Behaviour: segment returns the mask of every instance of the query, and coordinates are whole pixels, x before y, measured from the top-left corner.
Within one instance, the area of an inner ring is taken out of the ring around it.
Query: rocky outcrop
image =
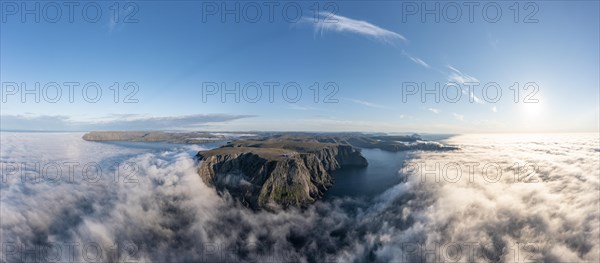
[[[256,209],[272,209],[291,207],[304,207],[322,197],[325,192],[333,182],[330,172],[343,167],[350,166],[367,167],[367,160],[353,146],[327,143],[312,143],[269,141],[240,141],[212,150],[199,152],[197,156],[201,162],[198,172],[205,183],[216,188],[221,193],[227,192],[247,206]]]

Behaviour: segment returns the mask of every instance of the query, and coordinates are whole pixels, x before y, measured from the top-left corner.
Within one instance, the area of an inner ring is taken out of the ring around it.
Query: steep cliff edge
[[[255,209],[273,209],[291,207],[304,207],[322,197],[325,192],[333,182],[331,172],[342,167],[351,166],[363,167],[367,166],[367,162],[360,152],[349,145],[343,145],[331,143],[299,142],[276,140],[264,141],[237,141],[216,149],[198,152],[197,157],[201,162],[198,172],[205,183],[216,188],[220,192],[226,191],[246,205]]]

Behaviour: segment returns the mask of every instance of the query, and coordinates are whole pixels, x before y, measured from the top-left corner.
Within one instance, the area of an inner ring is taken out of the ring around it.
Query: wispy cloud
[[[408,41],[405,37],[397,33],[380,27],[365,21],[357,20],[327,12],[317,12],[317,20],[313,17],[304,17],[302,21],[305,23],[311,23],[315,28],[315,32],[322,34],[326,31],[331,31],[341,33],[351,33],[375,39],[392,45],[400,41]]]
[[[343,99],[357,104],[373,108],[384,109],[391,109],[391,108],[386,106],[374,103],[367,101],[355,99],[349,98],[345,98]]]
[[[2,129],[7,130],[47,130],[70,131],[103,130],[182,130],[206,127],[212,123],[221,123],[254,116],[248,115],[208,114],[202,114],[179,116],[162,116],[162,117],[133,114],[114,114],[98,118],[92,118],[84,120],[77,120],[69,116],[27,115],[2,115],[1,122]]]
[[[498,47],[499,40],[495,38],[493,38],[491,34],[488,31],[487,35],[488,41],[491,47],[495,49],[499,48]]]
[[[313,110],[318,110],[317,108],[313,107],[300,105],[292,103],[292,104],[289,105],[288,108],[294,110],[306,111]]]
[[[469,95],[470,96],[470,100],[480,104],[481,104],[485,103],[479,98],[471,91]]]
[[[422,66],[426,68],[430,68],[430,65],[426,63],[426,62],[419,58],[413,56],[409,54],[405,51],[403,49],[402,54],[405,56],[415,63]]]
[[[446,65],[448,66],[446,67],[452,71],[449,75],[448,78],[448,82],[456,83],[462,85],[480,83],[480,81],[476,78],[470,75],[466,74],[454,67],[450,65]],[[463,86],[462,91],[463,95],[468,93],[470,100],[471,101],[477,103],[482,104],[485,102],[475,95],[474,94],[472,90],[469,90]]]
[[[109,19],[108,23],[108,27],[109,33],[112,33],[116,28],[118,24],[118,21],[115,20],[114,16],[110,16]]]
[[[108,33],[111,34],[115,32],[121,31],[126,24],[137,23],[137,19],[133,18],[133,17],[136,12],[136,6],[131,4],[126,4],[122,6],[117,6],[116,11],[115,9],[116,15],[112,13],[107,17],[109,17],[107,26],[108,28]]]
[[[497,111],[497,107],[495,106],[494,105],[491,109],[492,112],[496,113]]]
[[[453,113],[454,118],[461,121],[464,121],[464,115],[459,114],[455,113]]]
[[[440,110],[435,108],[428,108],[428,110],[436,114],[439,114],[440,112]]]
[[[467,74],[462,73],[461,71],[450,65],[447,65],[448,68],[453,71],[449,74],[448,79],[448,81],[464,85],[466,83],[479,83],[479,80],[476,78]]]

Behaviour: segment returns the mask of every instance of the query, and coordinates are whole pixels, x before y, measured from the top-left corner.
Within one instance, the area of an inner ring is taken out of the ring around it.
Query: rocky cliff
[[[366,167],[368,162],[353,146],[328,143],[316,143],[269,140],[267,141],[238,141],[213,150],[199,152],[197,156],[201,162],[198,172],[206,184],[215,188],[222,193],[226,191],[246,205],[255,209],[273,209],[291,207],[303,207],[321,198],[333,182],[331,172],[342,167],[351,166]]]

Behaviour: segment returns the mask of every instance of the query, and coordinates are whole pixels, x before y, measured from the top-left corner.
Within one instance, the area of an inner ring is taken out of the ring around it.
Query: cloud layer
[[[2,242],[21,244],[27,248],[65,242],[80,242],[81,246],[75,250],[75,261],[86,261],[83,245],[92,241],[103,245],[102,261],[133,259],[144,262],[238,261],[303,262],[389,262],[418,262],[459,258],[464,263],[472,257],[477,262],[512,261],[517,244],[521,244],[520,255],[536,261],[569,262],[598,260],[598,171],[600,152],[597,135],[512,137],[508,136],[462,136],[453,138],[450,142],[461,146],[462,150],[450,152],[414,152],[411,160],[399,174],[406,181],[391,188],[373,199],[353,198],[337,198],[320,202],[303,211],[291,210],[274,213],[249,211],[226,196],[221,197],[212,189],[203,184],[196,172],[197,164],[191,157],[200,147],[161,148],[123,147],[112,144],[86,142],[79,139],[81,134],[38,134],[2,133],[2,148],[1,161],[3,165],[24,162],[98,162],[108,174],[96,183],[85,182],[79,169],[75,170],[74,180],[70,182],[22,182],[20,176],[8,175],[1,188]],[[438,162],[442,168],[447,163],[463,164],[478,162],[471,182],[465,167],[461,180],[436,182],[431,174],[423,181],[419,170],[408,164],[422,163],[431,170]],[[116,162],[135,163],[137,183],[115,182],[110,167]],[[524,182],[514,182],[510,167],[516,163],[535,163],[539,169]],[[502,167],[504,176],[495,183],[486,182],[482,167],[487,163],[494,163]],[[8,261],[19,259],[20,253],[2,250],[2,259]],[[128,249],[117,256],[109,248],[116,243]],[[473,253],[467,253],[466,246],[473,246]],[[28,169],[30,179],[36,169]],[[462,251],[452,249],[462,245]]]

